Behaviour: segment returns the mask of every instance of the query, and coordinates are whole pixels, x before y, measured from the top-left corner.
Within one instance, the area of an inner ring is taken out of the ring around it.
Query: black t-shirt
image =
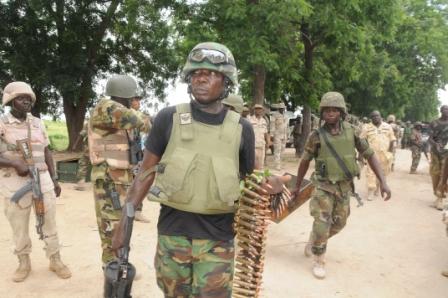
[[[211,215],[206,215],[182,211],[165,205],[161,204],[158,226],[158,233],[162,235],[181,236],[198,239],[223,240],[229,240],[234,238],[233,225],[234,213]],[[145,143],[146,149],[156,155],[161,157],[164,153],[170,138],[173,124],[173,115],[177,108],[173,106],[161,110],[155,118],[151,132]],[[254,167],[255,141],[254,132],[250,123],[245,118],[240,118],[240,123],[242,126],[242,133],[239,154],[239,170],[242,177],[252,172]],[[194,100],[191,104],[192,117],[196,121],[211,125],[222,125],[228,109],[223,109],[220,113],[216,114],[207,113],[199,109]]]

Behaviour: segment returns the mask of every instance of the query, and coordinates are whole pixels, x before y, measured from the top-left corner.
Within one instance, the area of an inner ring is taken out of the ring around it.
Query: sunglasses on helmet
[[[222,52],[217,50],[205,49],[196,49],[191,52],[189,56],[189,60],[196,62],[201,62],[207,59],[210,63],[215,64],[222,64],[226,63],[235,66],[235,63],[233,59],[229,58],[226,54]]]

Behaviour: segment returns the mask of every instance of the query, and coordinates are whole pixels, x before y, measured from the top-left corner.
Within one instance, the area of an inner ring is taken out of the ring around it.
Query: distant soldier
[[[412,132],[412,123],[409,121],[407,121],[404,126],[402,140],[401,146],[402,144],[402,149],[405,149],[409,147],[409,144],[410,136]]]
[[[46,255],[50,260],[50,270],[56,273],[58,277],[65,279],[71,277],[71,272],[61,260],[59,251],[60,247],[56,224],[56,197],[60,195],[61,189],[56,178],[52,154],[48,147],[49,140],[42,120],[31,115],[31,109],[36,101],[35,95],[29,84],[22,82],[12,82],[3,89],[2,105],[11,107],[10,113],[2,115],[0,119],[0,192],[4,199],[4,212],[13,231],[14,253],[19,258],[19,265],[12,278],[15,283],[25,281],[31,270],[30,256],[32,245],[29,235],[29,227],[30,215],[33,205],[39,205],[35,200],[43,199],[43,223],[35,225],[41,228],[41,235],[45,244]],[[26,142],[31,150],[31,160],[26,160],[30,157],[19,149],[18,141]],[[31,181],[31,164],[36,171],[34,171],[36,179],[40,183],[32,190],[27,187]]]
[[[230,94],[229,96],[222,100],[222,103],[230,110],[237,112],[238,114],[242,114],[245,107],[244,106],[244,102],[241,96],[240,96],[236,94]],[[249,109],[247,108],[246,108],[247,110]]]
[[[440,180],[442,166],[443,168],[444,161],[448,155],[448,150],[447,146],[448,140],[448,105],[443,105],[440,109],[441,114],[440,118],[433,121],[430,125],[430,135],[428,141],[431,146],[431,152],[430,173],[432,181],[434,194],[436,196],[436,200],[434,203],[434,207],[439,210],[442,210],[443,206],[442,201],[442,197],[437,190]]]
[[[135,142],[133,129],[142,129],[144,123],[139,114],[130,107],[131,100],[136,96],[137,84],[131,77],[124,75],[115,75],[110,78],[106,85],[106,94],[110,99],[102,98],[93,110],[89,123],[88,132],[88,139],[90,159],[92,166],[91,174],[95,201],[95,208],[102,247],[102,260],[104,265],[115,258],[111,246],[111,239],[114,226],[119,220],[121,216],[121,208],[125,199],[126,192],[133,179],[133,167],[139,162],[134,153],[136,148],[131,147]]]
[[[395,115],[391,115],[393,114],[387,116],[387,122],[391,127],[394,133],[396,141],[393,149],[393,157],[391,165],[391,171],[393,171],[394,170],[395,158],[396,153],[397,141],[399,139],[400,133],[400,128],[395,122]]]
[[[382,121],[381,115],[379,111],[373,111],[370,116],[372,123],[369,123],[363,126],[361,137],[366,139],[373,150],[376,156],[379,161],[384,174],[386,176],[391,172],[392,154],[396,139],[392,129],[390,125]],[[367,199],[372,201],[372,192],[376,197],[379,193],[379,182],[375,176],[375,174],[368,166],[366,171],[368,192]]]
[[[255,169],[264,169],[264,165],[265,155],[267,148],[269,148],[270,142],[268,131],[268,126],[267,122],[263,116],[264,112],[263,106],[259,104],[254,104],[254,115],[249,117],[248,119],[252,125],[255,135]]]
[[[281,170],[281,155],[284,151],[286,146],[287,136],[287,121],[284,114],[286,108],[283,102],[277,104],[273,104],[272,107],[277,109],[271,117],[270,123],[271,127],[270,132],[273,137],[274,153],[274,165],[276,170]]]
[[[412,154],[412,163],[410,171],[410,174],[415,174],[420,161],[422,150],[423,145],[422,138],[422,132],[421,134],[422,127],[422,123],[420,122],[416,122],[412,131],[410,138],[410,146]]]
[[[403,129],[401,120],[396,120],[396,124],[398,129],[398,135],[396,136],[397,138],[397,148],[399,145],[401,149],[401,147],[403,134]]]
[[[241,117],[247,119],[250,114],[250,109],[247,107],[243,107],[243,110],[241,114]]]
[[[298,115],[295,120],[295,121],[292,134],[293,134],[294,141],[295,153],[296,157],[300,157],[301,156],[303,152],[300,151],[300,140],[302,136],[302,120],[300,115]]]

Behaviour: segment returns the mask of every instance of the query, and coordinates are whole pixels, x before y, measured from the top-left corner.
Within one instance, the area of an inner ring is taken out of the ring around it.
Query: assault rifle
[[[15,193],[11,199],[11,201],[16,202],[24,195],[29,191],[32,191],[32,197],[36,218],[36,229],[40,240],[44,240],[44,236],[42,228],[44,223],[44,217],[45,213],[44,200],[40,184],[40,175],[39,170],[35,167],[32,155],[32,151],[31,144],[29,139],[24,139],[22,140],[17,140],[17,147],[21,152],[28,166],[29,172],[31,179],[29,183],[20,189]]]
[[[125,206],[124,211],[126,212],[125,227],[125,235],[124,246],[118,251],[118,259],[112,261],[107,264],[104,270],[105,279],[104,288],[104,298],[131,298],[131,290],[133,281],[136,274],[136,268],[129,262],[130,240],[132,232],[135,213],[133,204],[128,202]]]
[[[133,139],[130,139],[128,135],[129,153],[129,160],[131,165],[136,165],[141,161],[143,160],[142,142],[140,133],[138,129],[134,129],[133,134]]]

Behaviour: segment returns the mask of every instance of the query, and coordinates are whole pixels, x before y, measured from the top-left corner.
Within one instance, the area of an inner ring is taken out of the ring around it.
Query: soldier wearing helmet
[[[235,94],[231,94],[225,98],[222,102],[226,108],[227,107],[230,110],[234,111],[239,114],[240,114],[243,112],[244,106],[244,102],[241,96]]]
[[[409,143],[411,134],[412,132],[412,125],[411,121],[407,121],[404,125],[402,137],[401,143],[402,149],[405,149],[409,147],[410,145]]]
[[[440,109],[441,117],[431,122],[430,127],[430,135],[428,141],[431,146],[431,154],[430,173],[433,185],[433,189],[436,199],[433,205],[436,209],[441,210],[443,209],[443,198],[446,188],[446,181],[442,181],[441,177],[443,165],[446,161],[448,154],[447,146],[448,142],[448,105],[442,105]]]
[[[56,178],[52,154],[48,147],[49,142],[44,123],[38,118],[31,115],[31,109],[36,101],[36,96],[28,83],[16,81],[8,84],[3,91],[2,104],[11,108],[9,113],[0,116],[0,193],[4,198],[5,214],[13,230],[14,252],[18,257],[19,265],[12,278],[14,282],[22,282],[27,278],[31,270],[30,256],[32,244],[29,235],[29,227],[30,215],[33,203],[33,192],[26,188],[30,181],[30,163],[36,169],[40,182],[40,191],[43,196],[45,214],[41,228],[46,254],[50,261],[50,270],[56,273],[59,278],[71,278],[71,272],[61,260],[59,253],[60,249],[55,217],[56,203],[56,197],[60,195],[61,189]],[[27,141],[32,158],[25,157],[16,141]]]
[[[322,97],[320,104],[320,113],[323,124],[311,133],[305,146],[305,150],[298,169],[295,194],[298,191],[312,159],[315,159],[315,170],[311,177],[316,189],[310,202],[310,213],[315,218],[308,243],[305,248],[305,255],[309,257],[313,256],[314,260],[312,271],[315,278],[324,279],[326,274],[324,258],[328,240],[343,229],[350,213],[350,196],[354,193],[353,180],[355,176],[359,176],[359,170],[356,160],[356,151],[366,159],[369,165],[375,172],[381,182],[381,191],[386,200],[390,199],[391,193],[374,153],[367,142],[361,138],[358,131],[350,124],[343,120],[346,113],[346,108],[343,96],[337,92],[327,92]]]
[[[131,102],[136,96],[137,85],[134,79],[126,75],[114,75],[107,81],[105,93],[109,98],[102,98],[92,110],[88,124],[88,145],[90,161],[92,165],[91,177],[95,202],[95,208],[102,249],[102,258],[103,266],[115,258],[111,245],[111,239],[114,226],[119,220],[121,215],[121,209],[124,203],[126,192],[133,179],[132,169],[139,163],[138,149],[136,151],[134,130],[143,128],[144,122],[136,111],[130,108]]]
[[[212,42],[197,44],[189,54],[182,73],[183,80],[187,83],[191,102],[162,109],[155,118],[151,132],[147,140],[145,154],[141,169],[127,195],[127,201],[137,206],[145,197],[149,190],[148,200],[159,202],[161,206],[158,222],[158,244],[155,259],[157,282],[166,297],[230,297],[233,273],[234,243],[233,221],[235,208],[234,202],[239,198],[239,177],[244,177],[252,172],[254,167],[254,132],[249,122],[237,113],[224,107],[222,100],[227,97],[233,86],[237,84],[237,69],[232,53],[224,45]],[[123,245],[123,219],[114,237],[114,248],[117,249]]]
[[[286,108],[285,103],[281,102],[272,105],[271,107],[275,110],[271,116],[270,125],[270,132],[273,139],[274,153],[274,165],[276,170],[281,170],[281,155],[284,151],[286,147],[286,143],[288,139],[288,125],[287,120],[284,114]]]
[[[423,127],[421,122],[417,121],[414,125],[410,138],[410,146],[412,154],[412,163],[410,171],[410,174],[415,174],[420,160],[423,147],[422,132],[421,133],[422,127]]]

